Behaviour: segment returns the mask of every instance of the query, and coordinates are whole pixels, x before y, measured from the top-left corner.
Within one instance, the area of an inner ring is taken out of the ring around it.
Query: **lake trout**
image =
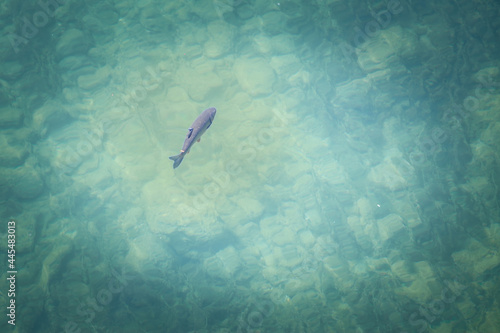
[[[201,137],[205,132],[211,125],[214,119],[216,112],[216,108],[212,107],[203,111],[196,119],[188,130],[182,149],[180,150],[180,154],[173,156],[171,156],[168,158],[174,161],[173,168],[177,168],[181,163],[184,157],[190,150],[192,146],[195,142],[199,142]]]

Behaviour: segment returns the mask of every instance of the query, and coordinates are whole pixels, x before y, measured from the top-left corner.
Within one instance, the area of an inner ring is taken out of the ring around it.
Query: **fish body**
[[[188,130],[183,146],[179,154],[168,158],[174,161],[173,168],[177,168],[181,163],[184,157],[190,150],[193,144],[198,141],[199,142],[201,137],[205,132],[211,125],[214,119],[216,112],[216,108],[212,107],[203,111],[196,119]]]

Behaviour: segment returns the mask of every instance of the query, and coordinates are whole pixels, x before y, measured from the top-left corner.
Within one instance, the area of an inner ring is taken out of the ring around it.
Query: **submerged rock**
[[[50,131],[58,128],[65,125],[69,124],[70,120],[72,119],[64,106],[57,102],[53,101],[49,101],[34,112],[32,122],[32,126],[36,132],[38,132],[42,137],[46,135]]]
[[[26,143],[15,142],[11,136],[7,134],[0,133],[0,166],[9,167],[16,167],[20,165],[25,161],[29,154],[29,145]]]
[[[12,189],[12,193],[16,196],[21,199],[32,199],[38,197],[41,193],[44,187],[44,183],[41,177],[37,171],[33,168],[29,166],[24,166],[14,170],[12,176],[10,185]]]
[[[234,71],[237,79],[241,87],[253,97],[269,95],[273,90],[273,85],[276,79],[276,76],[274,71],[266,60],[262,58],[255,58],[251,59],[238,59],[234,65]]]
[[[109,66],[105,66],[98,69],[92,74],[85,75],[81,75],[78,79],[78,86],[85,90],[95,90],[102,87],[108,83],[111,70]]]
[[[205,44],[204,48],[206,56],[210,58],[217,58],[229,52],[232,46],[233,34],[230,25],[222,21],[216,21],[209,24],[207,28],[210,38]]]
[[[380,237],[383,242],[399,234],[399,232],[405,228],[403,221],[401,217],[395,214],[391,214],[381,219],[377,220],[379,233]]]
[[[23,114],[22,110],[15,108],[10,107],[6,107],[4,108],[0,108],[0,128],[4,128],[19,127],[22,123],[24,114]]]
[[[59,58],[63,58],[71,54],[78,54],[87,53],[90,43],[88,43],[82,31],[75,29],[68,29],[62,36],[56,46],[56,52]]]

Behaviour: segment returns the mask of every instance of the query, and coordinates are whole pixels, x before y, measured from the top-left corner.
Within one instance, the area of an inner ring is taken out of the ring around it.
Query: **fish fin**
[[[193,128],[188,128],[188,132],[189,131],[187,135],[187,138],[190,138],[193,132]]]
[[[181,163],[184,157],[185,153],[181,152],[183,153],[173,156],[171,156],[168,158],[174,161],[173,167],[174,169],[178,167]]]
[[[196,141],[198,142],[202,141],[201,140],[201,138]]]

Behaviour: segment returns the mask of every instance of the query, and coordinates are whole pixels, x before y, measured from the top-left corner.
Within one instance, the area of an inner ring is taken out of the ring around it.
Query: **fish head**
[[[215,117],[216,113],[216,108],[212,107],[208,109],[209,113],[210,121],[211,123]]]

